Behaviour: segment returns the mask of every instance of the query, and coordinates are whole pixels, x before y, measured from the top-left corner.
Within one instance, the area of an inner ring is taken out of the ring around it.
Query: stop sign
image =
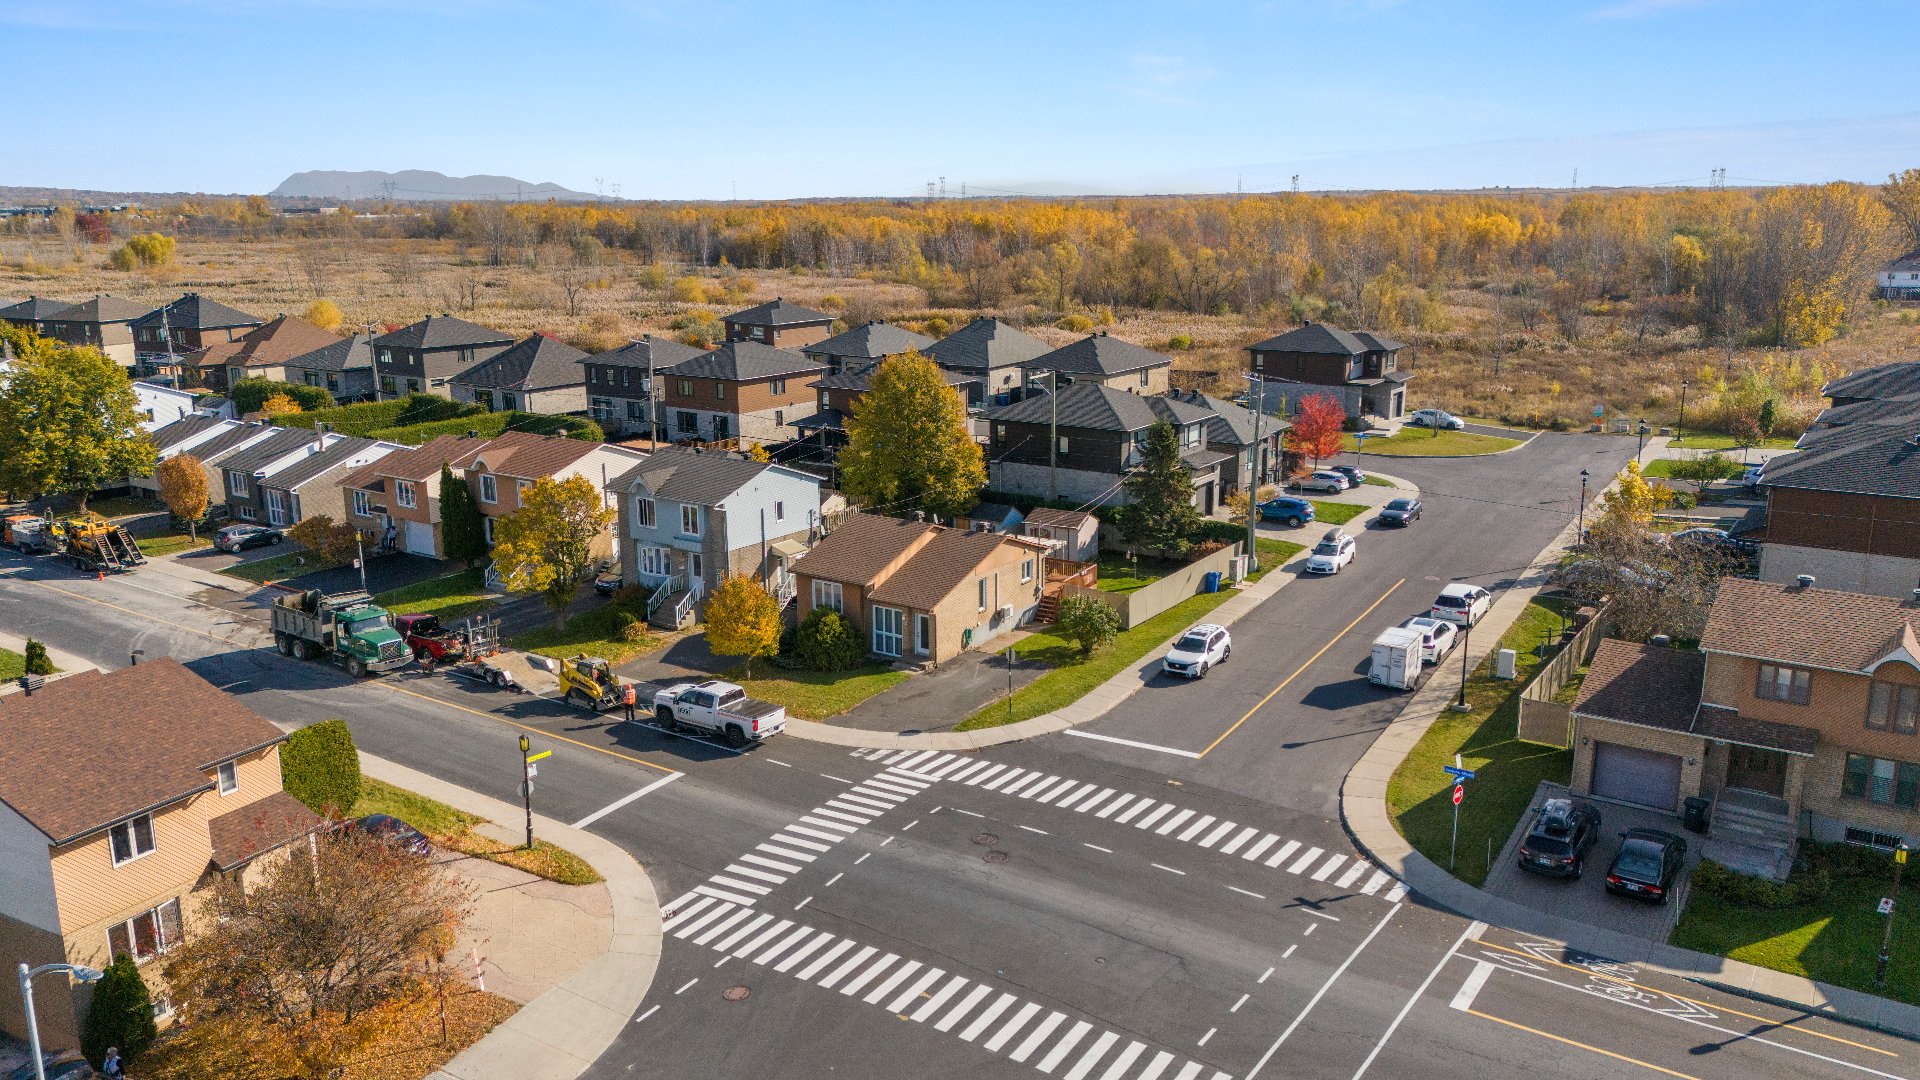
[[[1455,806],[1459,805],[1463,802],[1464,794],[1464,785],[1456,785],[1453,790],[1452,801]]]

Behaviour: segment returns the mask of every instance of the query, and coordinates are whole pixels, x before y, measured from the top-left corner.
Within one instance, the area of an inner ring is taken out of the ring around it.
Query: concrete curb
[[[536,814],[535,832],[585,858],[605,879],[613,914],[607,951],[567,979],[544,992],[432,1075],[428,1080],[487,1080],[507,1076],[521,1080],[573,1080],[584,1072],[614,1043],[648,993],[659,963],[663,935],[657,895],[645,871],[631,855],[608,840]],[[403,787],[508,827],[523,820],[523,809],[362,752],[363,774]]]

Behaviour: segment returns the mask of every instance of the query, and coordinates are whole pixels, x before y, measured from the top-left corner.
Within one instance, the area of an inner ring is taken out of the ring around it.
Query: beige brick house
[[[286,736],[270,722],[169,658],[109,673],[88,672],[50,683],[36,692],[0,698],[0,725],[7,731],[7,752],[0,756],[0,953],[10,962],[63,962],[101,967],[124,952],[144,966],[185,938],[204,890],[224,877],[247,874],[249,865],[314,830],[320,818],[282,790],[278,748]],[[89,994],[85,989],[66,992],[49,979],[35,986],[40,1032],[48,1047],[74,1045]],[[17,982],[0,979],[0,1029],[23,1037]],[[164,989],[149,966],[144,970],[164,1014]]]

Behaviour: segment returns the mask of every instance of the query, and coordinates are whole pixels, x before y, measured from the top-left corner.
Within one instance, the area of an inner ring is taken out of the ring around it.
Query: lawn
[[[444,623],[450,623],[488,611],[497,605],[497,598],[486,592],[484,583],[485,571],[480,567],[386,591],[375,596],[374,601],[395,615],[425,613],[437,614]]]
[[[1450,798],[1453,779],[1442,771],[1459,754],[1465,767],[1476,771],[1460,810],[1456,876],[1478,887],[1488,877],[1488,844],[1496,854],[1526,810],[1541,780],[1570,781],[1573,752],[1515,739],[1519,694],[1544,660],[1534,651],[1544,638],[1557,638],[1560,622],[1559,601],[1535,599],[1503,637],[1502,644],[1517,653],[1517,679],[1501,680],[1491,678],[1491,656],[1468,680],[1469,713],[1442,712],[1390,779],[1387,798],[1389,811],[1400,831],[1416,849],[1439,865],[1447,866],[1454,809]],[[1454,660],[1429,677],[1457,685],[1459,664]]]
[[[1248,581],[1258,581],[1269,572],[1282,566],[1304,549],[1304,545],[1289,541],[1277,540],[1260,535],[1257,539],[1256,550],[1259,562],[1259,569],[1249,574]]]
[[[186,551],[206,548],[211,546],[211,537],[203,533],[196,539],[183,532],[149,536],[139,536],[135,538],[135,543],[143,554],[150,558],[164,557]]]
[[[0,681],[11,681],[17,679],[26,673],[25,658],[23,654],[6,649],[0,647]]]
[[[785,707],[791,717],[807,720],[822,720],[845,712],[871,697],[892,687],[910,677],[909,673],[885,664],[876,664],[845,672],[817,672],[780,669],[763,660],[755,666],[756,677],[746,678],[744,665],[726,672],[722,677],[743,686],[749,696]]]
[[[1731,436],[1716,434],[1696,433],[1680,438],[1674,438],[1669,441],[1668,447],[1678,449],[1731,450],[1739,448]],[[1796,438],[1784,437],[1773,437],[1756,444],[1755,448],[1766,449],[1792,449],[1796,442]]]
[[[363,778],[361,794],[349,817],[358,817],[377,813],[390,815],[408,823],[431,839],[435,846],[510,866],[562,884],[581,885],[602,881],[601,877],[583,858],[537,837],[533,850],[493,840],[474,831],[486,820],[421,795],[372,778]]]
[[[219,573],[260,584],[294,577],[334,566],[319,559],[314,553],[306,551],[296,551],[233,565],[222,569]]]
[[[1461,431],[1436,431],[1432,429],[1405,427],[1393,436],[1368,438],[1359,460],[1364,471],[1364,457],[1368,455],[1393,456],[1472,456],[1490,454],[1520,445],[1518,440]],[[1352,436],[1346,436],[1343,441],[1348,451],[1356,449]]]
[[[1676,467],[1685,463],[1685,459],[1671,458],[1658,458],[1646,463],[1642,468],[1643,475],[1662,478],[1673,478]],[[1724,466],[1721,470],[1724,474],[1720,479],[1733,479],[1739,477],[1745,469],[1736,461],[1729,461],[1728,466]]]
[[[1328,525],[1343,525],[1370,509],[1365,505],[1347,503],[1313,500],[1317,522]]]
[[[1379,476],[1369,474],[1364,481],[1365,485],[1370,486],[1393,487],[1393,483]]]
[[[1124,553],[1102,550],[1099,560],[1099,576],[1095,586],[1102,591],[1125,593],[1135,591],[1163,578],[1167,574],[1179,569],[1183,564],[1177,561],[1138,555],[1130,560]]]
[[[560,660],[582,653],[602,657],[617,665],[659,646],[665,638],[649,633],[634,641],[626,640],[617,621],[622,606],[619,602],[611,600],[570,619],[563,627],[546,626],[514,636],[506,643],[511,647]],[[645,610],[643,599],[632,604],[632,613],[644,622]]]

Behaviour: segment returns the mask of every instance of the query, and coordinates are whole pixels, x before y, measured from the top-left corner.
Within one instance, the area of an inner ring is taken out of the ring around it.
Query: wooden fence
[[[1602,607],[1566,642],[1557,654],[1544,663],[1521,693],[1518,711],[1517,736],[1520,740],[1564,748],[1571,746],[1572,732],[1571,706],[1554,700],[1579,669],[1589,663],[1610,626],[1607,610]]]

